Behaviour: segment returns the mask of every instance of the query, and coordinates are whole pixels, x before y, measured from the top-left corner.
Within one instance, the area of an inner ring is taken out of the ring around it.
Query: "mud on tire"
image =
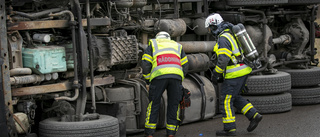
[[[95,120],[86,121],[72,122],[64,122],[60,121],[60,118],[56,117],[46,119],[40,122],[39,129],[39,133],[41,137],[94,137],[118,137],[120,133],[119,132],[119,126],[118,119],[111,116],[105,115],[100,115],[100,118]]]

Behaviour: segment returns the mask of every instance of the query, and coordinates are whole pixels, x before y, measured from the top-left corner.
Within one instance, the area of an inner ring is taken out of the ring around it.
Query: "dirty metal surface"
[[[9,24],[8,25],[8,30],[26,30],[41,29],[58,28],[65,28],[70,26],[68,20],[52,20],[48,21],[23,21],[15,23]],[[92,26],[96,26],[111,25],[111,23],[110,19],[102,18],[94,18],[89,20],[93,23],[89,24]],[[86,19],[82,19],[82,24],[83,26],[87,26],[87,21]]]
[[[65,82],[54,84],[45,85],[37,86],[25,87],[12,89],[12,96],[20,96],[31,95],[48,93],[59,92],[69,90],[73,89],[72,88],[73,83],[68,81],[66,82]],[[115,82],[115,78],[111,76],[107,77],[101,78],[95,78],[94,81],[94,85],[97,86],[111,84]],[[90,80],[87,80],[86,83],[87,87],[90,87],[91,85],[91,84]]]

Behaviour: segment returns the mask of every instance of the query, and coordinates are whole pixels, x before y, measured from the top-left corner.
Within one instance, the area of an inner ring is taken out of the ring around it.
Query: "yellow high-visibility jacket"
[[[181,44],[178,43],[172,40],[162,39],[152,39],[149,41],[149,45],[147,49],[146,49],[142,58],[142,64],[143,72],[145,79],[150,81],[155,78],[163,75],[170,74],[174,74],[180,76],[183,81],[185,75],[187,71],[187,67],[188,61],[187,57],[182,48]]]

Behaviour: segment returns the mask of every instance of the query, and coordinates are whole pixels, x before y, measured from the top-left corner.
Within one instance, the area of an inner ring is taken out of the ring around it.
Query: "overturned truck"
[[[211,83],[210,78],[212,69],[215,65],[215,56],[212,52],[216,41],[208,32],[204,25],[205,18],[212,13],[219,13],[225,20],[235,24],[242,23],[246,28],[259,55],[259,67],[255,67],[248,81],[249,92],[244,94],[246,98],[250,99],[261,113],[276,113],[290,110],[293,104],[301,104],[320,103],[319,98],[320,70],[317,66],[318,62],[316,58],[315,40],[317,4],[320,0],[253,0],[247,1],[237,0],[119,0],[2,0],[0,4],[1,87],[0,98],[0,136],[46,136],[50,137],[91,136],[122,136],[143,131],[148,98],[148,93],[140,65],[140,61],[144,50],[148,45],[148,40],[153,38],[158,31],[166,31],[171,35],[172,39],[180,43],[187,54],[190,66],[187,76],[183,82],[183,86],[191,91],[192,106],[181,112],[182,123],[189,123],[210,118],[220,112],[217,103],[219,99],[218,86]],[[157,128],[165,127],[167,96],[163,94],[161,108]]]

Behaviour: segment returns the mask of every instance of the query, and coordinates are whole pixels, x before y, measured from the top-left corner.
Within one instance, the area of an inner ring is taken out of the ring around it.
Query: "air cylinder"
[[[240,24],[234,25],[232,29],[235,34],[235,35],[237,39],[240,43],[241,48],[245,51],[244,52],[245,57],[252,61],[259,57],[259,55],[252,41],[245,28],[243,24],[239,23]]]

